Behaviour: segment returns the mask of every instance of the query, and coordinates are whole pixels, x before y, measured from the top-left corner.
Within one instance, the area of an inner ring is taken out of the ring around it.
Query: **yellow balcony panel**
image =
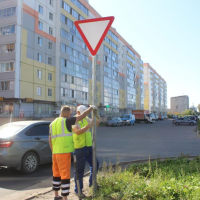
[[[81,10],[69,0],[64,0],[67,4],[77,12],[80,14],[82,15],[80,16],[82,16],[86,19],[88,19],[88,16]]]
[[[104,45],[108,47],[110,49],[117,54],[119,54],[119,52],[111,46],[111,45],[104,41]]]
[[[131,61],[127,59],[127,62],[133,66],[134,68],[135,66],[135,64],[131,62]]]
[[[34,96],[33,87],[34,89],[33,83],[26,82],[22,81],[20,81],[20,98],[28,98],[26,97],[31,98],[35,97]]]
[[[62,8],[61,11],[61,13],[67,17],[69,19],[74,22],[78,20],[75,18],[65,10]]]
[[[133,60],[137,59],[127,51],[127,55],[129,55]]]
[[[112,39],[112,37],[108,34],[105,36],[110,39],[111,41]]]

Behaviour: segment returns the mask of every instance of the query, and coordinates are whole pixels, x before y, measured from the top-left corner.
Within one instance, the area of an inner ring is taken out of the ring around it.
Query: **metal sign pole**
[[[94,120],[95,126],[93,127],[92,128],[93,144],[93,168],[92,166],[93,172],[92,176],[93,188],[93,197],[95,197],[97,189],[97,181],[96,183],[97,177],[97,167],[96,152],[96,117],[94,115],[94,111],[92,114],[92,119]],[[92,104],[95,105],[96,105],[96,56],[93,56],[92,64],[93,72],[92,79],[93,77],[92,84],[92,95],[93,93],[92,100]]]

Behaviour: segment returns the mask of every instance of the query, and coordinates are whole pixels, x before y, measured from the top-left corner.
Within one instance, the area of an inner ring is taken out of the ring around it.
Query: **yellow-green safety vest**
[[[74,152],[73,133],[69,132],[66,126],[66,118],[58,117],[60,118],[56,118],[50,125],[50,130],[52,145],[52,153],[54,154],[58,154],[69,153]]]
[[[89,147],[92,146],[92,136],[90,131],[89,130],[88,128],[87,132],[86,132],[82,134],[78,135],[74,133],[73,136],[74,145],[75,149],[79,149],[85,147],[85,146]],[[84,120],[78,122],[80,126],[80,128],[82,128],[88,125],[88,122],[86,118],[82,119]]]

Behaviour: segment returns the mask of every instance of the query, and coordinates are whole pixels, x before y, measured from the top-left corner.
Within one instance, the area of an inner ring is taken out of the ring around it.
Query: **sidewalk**
[[[54,199],[54,194],[51,188],[49,188],[51,187],[47,188],[48,191],[44,193],[40,194],[36,194],[32,197],[30,197],[24,200],[47,200],[47,199],[49,200]],[[83,192],[88,198],[90,195],[91,188],[90,190],[89,185],[89,176],[85,176],[87,177],[84,177],[83,182],[84,187]],[[78,197],[75,195],[74,190],[75,183],[74,180],[72,180],[70,186],[70,194],[68,198],[68,200],[78,200]]]

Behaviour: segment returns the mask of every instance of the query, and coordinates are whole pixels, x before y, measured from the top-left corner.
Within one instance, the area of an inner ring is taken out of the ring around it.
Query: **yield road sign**
[[[74,23],[76,27],[83,39],[92,55],[95,56],[99,49],[114,20],[114,17],[112,16],[110,17],[96,18],[92,19],[76,21]]]

